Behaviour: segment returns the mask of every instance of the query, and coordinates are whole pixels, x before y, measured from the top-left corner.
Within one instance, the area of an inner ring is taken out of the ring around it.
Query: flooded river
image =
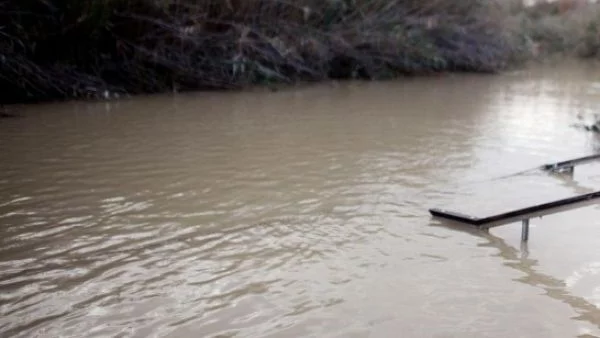
[[[520,245],[520,223],[494,228],[488,233],[450,225],[429,216],[429,207],[445,207],[479,215],[600,189],[600,163],[578,167],[572,180],[535,171],[504,177],[542,164],[590,154],[597,150],[600,138],[573,127],[579,113],[591,117],[600,107],[600,66],[564,63],[493,76],[460,75],[371,83],[328,83],[276,92],[253,90],[242,93],[196,93],[130,98],[112,102],[44,104],[10,108],[19,118],[0,120],[0,337],[572,337],[600,336],[600,208],[591,206],[532,220],[530,244]]]

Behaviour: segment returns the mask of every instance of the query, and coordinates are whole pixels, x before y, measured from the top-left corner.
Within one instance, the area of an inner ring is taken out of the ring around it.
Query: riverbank
[[[387,79],[399,76],[431,74],[441,72],[476,72],[495,73],[529,60],[564,52],[593,58],[600,48],[594,7],[564,9],[557,6],[528,8],[491,1],[439,1],[341,0],[321,1],[305,0],[289,3],[272,0],[184,1],[113,0],[97,1],[70,0],[61,2],[7,3],[0,5],[0,18],[8,24],[0,28],[0,103],[33,102],[77,98],[109,98],[125,94],[153,93],[170,91],[235,89],[255,85],[287,84],[335,79]]]

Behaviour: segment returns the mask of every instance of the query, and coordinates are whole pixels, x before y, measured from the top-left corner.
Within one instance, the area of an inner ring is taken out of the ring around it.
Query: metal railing
[[[518,221],[522,222],[521,240],[526,243],[529,239],[530,227],[530,219],[585,206],[595,202],[600,199],[600,190],[589,193],[575,196],[514,210],[485,217],[476,217],[452,211],[435,208],[429,209],[432,216],[448,220],[471,225],[481,228],[489,228],[497,226],[504,225]],[[566,172],[573,176],[574,166],[600,160],[600,153],[595,155],[587,156],[566,161],[543,165],[539,168],[545,171],[554,172]]]

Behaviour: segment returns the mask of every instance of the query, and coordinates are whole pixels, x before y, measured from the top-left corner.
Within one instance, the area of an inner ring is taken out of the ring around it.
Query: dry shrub
[[[142,93],[170,90],[238,88],[252,84],[277,82],[314,81],[329,78],[380,78],[443,71],[475,71],[492,72],[502,69],[512,59],[516,50],[512,43],[513,36],[504,29],[504,15],[495,2],[479,0],[228,0],[46,0],[0,1],[0,20],[11,23],[0,28],[0,101],[34,99],[48,99],[103,95],[108,92]]]
[[[525,9],[510,16],[507,20],[507,29],[512,31],[513,36],[518,36],[525,50],[529,48],[533,57],[544,58],[552,55],[581,56],[586,57],[596,55],[600,49],[599,32],[597,28],[600,21],[600,7],[594,4],[571,0],[548,3],[545,2]]]

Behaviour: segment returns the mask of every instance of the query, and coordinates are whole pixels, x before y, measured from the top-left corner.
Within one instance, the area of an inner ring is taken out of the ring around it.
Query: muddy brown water
[[[78,102],[10,107],[20,118],[0,120],[0,337],[550,337],[599,336],[600,327],[600,209],[594,205],[533,220],[529,245],[520,245],[520,224],[512,224],[485,232],[475,232],[430,218],[428,207],[447,207],[478,215],[600,189],[600,163],[577,167],[573,180],[534,171],[511,177],[501,178],[548,162],[559,161],[596,152],[599,141],[596,136],[573,127],[579,113],[589,117],[600,108],[600,66],[589,64],[560,63],[495,76],[463,75],[369,83],[328,83],[277,92],[197,93],[130,98],[111,102]]]

